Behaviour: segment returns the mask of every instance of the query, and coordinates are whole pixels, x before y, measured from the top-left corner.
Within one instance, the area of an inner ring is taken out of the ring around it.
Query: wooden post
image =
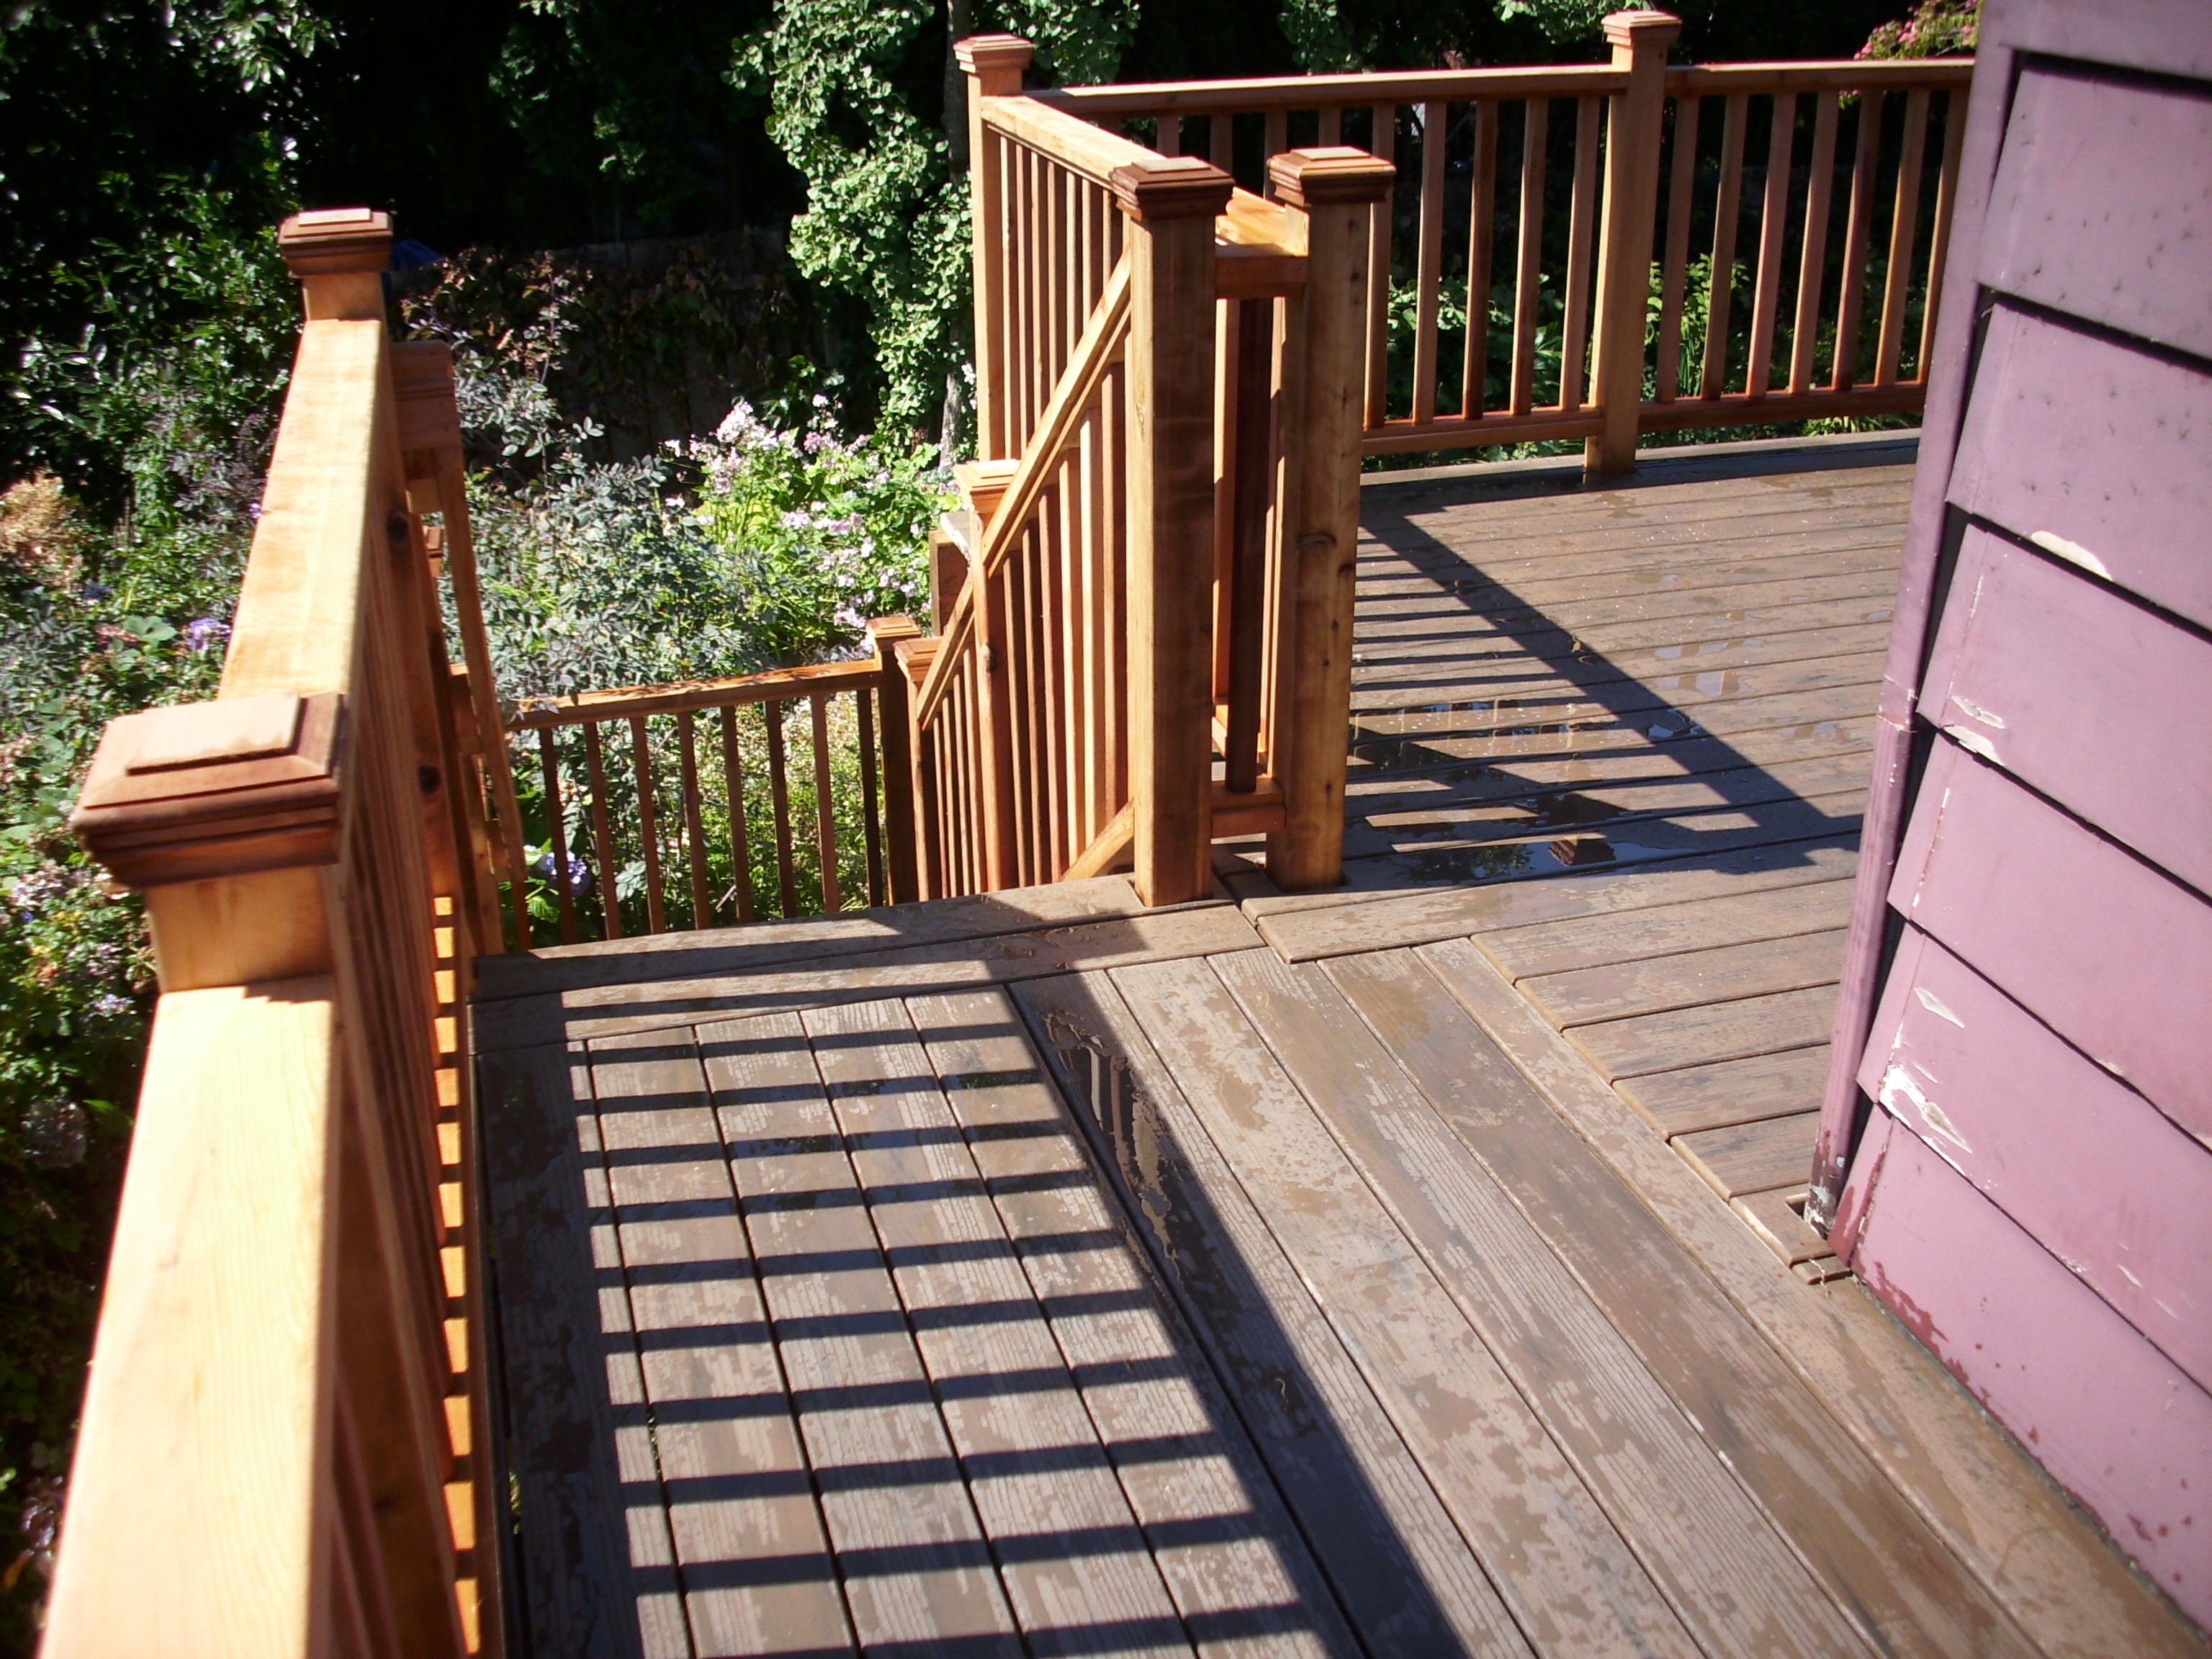
[[[993,325],[1006,315],[1006,233],[1001,189],[1001,142],[983,123],[981,98],[1018,94],[1034,50],[1029,41],[1011,34],[982,34],[959,40],[953,49],[965,81],[971,198],[971,222],[977,454],[982,459],[1013,459],[1007,412],[1008,369],[1000,343],[992,337]]]
[[[913,759],[909,683],[896,653],[899,641],[919,638],[919,629],[910,617],[896,616],[868,620],[865,628],[881,678],[878,689],[884,811],[886,884],[890,903],[911,902],[921,896],[915,830],[919,805]]]
[[[302,282],[306,320],[383,320],[386,315],[382,276],[389,264],[392,234],[389,215],[367,207],[304,211],[286,219],[278,229],[278,245],[292,275]]]
[[[1301,331],[1294,324],[1289,386],[1288,529],[1284,539],[1285,582],[1292,592],[1289,683],[1278,688],[1273,767],[1284,792],[1285,827],[1268,838],[1268,873],[1285,890],[1329,887],[1341,880],[1364,396],[1364,354],[1370,279],[1370,213],[1389,193],[1394,166],[1355,149],[1332,147],[1286,152],[1269,162],[1277,198],[1288,209],[1286,231],[1293,247],[1303,239],[1308,261]]]
[[[1213,562],[1215,217],[1226,208],[1234,187],[1229,173],[1197,158],[1177,156],[1115,167],[1111,188],[1130,222],[1131,320],[1127,351],[1130,424],[1127,486],[1131,796],[1134,807],[1135,885],[1147,905],[1177,903],[1202,896],[1210,885],[1210,798],[1212,651],[1210,587]]]
[[[1680,21],[1660,11],[1612,13],[1603,21],[1615,68],[1629,71],[1630,86],[1609,100],[1607,135],[1607,173],[1601,233],[1592,397],[1603,422],[1601,433],[1585,441],[1584,471],[1595,475],[1631,471],[1635,467],[1638,416],[1643,393],[1644,330],[1660,170],[1667,48],[1680,33]]]

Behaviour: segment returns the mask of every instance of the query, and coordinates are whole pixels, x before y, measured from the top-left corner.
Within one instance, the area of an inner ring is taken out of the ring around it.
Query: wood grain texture
[[[1669,1148],[1662,1146],[1564,1039],[1529,1009],[1470,944],[1430,945],[1420,956],[1509,1059],[1698,1260],[1758,1331],[1937,1537],[1958,1572],[1934,1603],[1921,1602],[1915,1620],[1955,1652],[2033,1651],[2089,1658],[2115,1650],[2179,1655],[2197,1652],[2198,1643],[1990,1421],[1961,1408],[1958,1388],[1900,1323],[1850,1285],[1812,1293]]]
[[[68,1544],[62,1550],[44,1639],[56,1654],[305,1652],[333,1639],[319,1544],[333,1518],[325,1469],[333,1429],[337,1308],[328,1294],[337,1246],[339,1140],[332,981],[315,978],[169,994],[158,1005],[106,1288],[106,1300],[70,1480]],[[147,1410],[191,1379],[184,1410]],[[255,1087],[240,1087],[235,1061],[253,1054]],[[210,1506],[204,1495],[219,1490],[238,1501]]]
[[[1162,1277],[1200,1340],[1349,1616],[1367,1643],[1407,1650],[1526,1655],[1530,1650],[1341,1340],[1186,1101],[1169,1066],[1155,1050],[1109,977],[1102,975],[1030,981],[1016,993],[1060,1081],[1079,1108]]]
[[[1835,983],[1844,939],[1840,928],[1698,950],[1658,958],[1602,965],[1522,979],[1518,988],[1562,1029],[1601,1021],[1735,1001],[1747,998]]]
[[[1338,1148],[1206,963],[1170,963],[1119,972],[1114,977],[1212,1138],[1270,1221],[1274,1237],[1319,1294],[1325,1311],[1524,1632],[1540,1650],[1565,1645],[1576,1652],[1695,1652],[1693,1642],[1445,1289]]]
[[[1810,1162],[1817,1114],[1808,1110],[1737,1126],[1723,1127],[1677,1136],[1672,1145],[1715,1190],[1729,1199],[1802,1183]]]
[[[1576,1027],[1568,1031],[1570,1039],[1609,1080],[1809,1046],[1827,1038],[1832,1017],[1835,991],[1830,984]]]
[[[1672,1236],[1632,1178],[1579,1135],[1446,989],[1423,957],[1449,974],[1450,948],[1432,953],[1382,952],[1331,963],[1327,971],[1489,1176],[1511,1197],[1703,1437],[1729,1464],[1845,1613],[1835,1633],[1846,1641],[1850,1624],[1899,1652],[2020,1653],[2029,1651],[1954,1558],[1713,1278],[1690,1241]],[[1691,1180],[1673,1157],[1630,1125],[1638,1149],[1678,1180]],[[1690,1194],[1708,1225],[1734,1227],[1702,1190]]]
[[[1820,1105],[1829,1056],[1826,1044],[1620,1079],[1614,1085],[1619,1096],[1667,1137],[1802,1112]],[[1792,1174],[1792,1182],[1803,1176],[1801,1170]]]
[[[675,1603],[665,1561],[634,1560],[617,1453],[617,1415],[609,1382],[609,1352],[629,1349],[625,1318],[605,1332],[592,1229],[596,1220],[587,1205],[582,1130],[592,1115],[586,1066],[558,1042],[558,1026],[538,1025],[535,1042],[477,1057],[489,1201],[486,1211],[501,1325],[501,1389],[507,1420],[507,1455],[516,1496],[513,1568],[528,1638],[537,1647],[612,1659],[642,1659],[641,1618]]]
[[[1164,1579],[1199,1651],[1209,1655],[1347,1653],[1353,1640],[1267,1476],[1187,1333],[1163,1305],[1121,1215],[1005,992],[915,1000],[908,1010],[978,1171]]]
[[[1219,958],[1214,969],[1343,1150],[1377,1192],[1627,1542],[1707,1655],[1834,1652],[1838,1632],[1813,1581],[1758,1509],[1508,1197],[1477,1164],[1316,963],[1293,968],[1262,951]],[[1370,995],[1388,995],[1389,981],[1369,979]],[[1419,1023],[1421,1012],[1397,1010],[1401,1022]]]
[[[1620,917],[1583,918],[1489,932],[1482,947],[1510,978],[1519,979],[1802,935],[1838,927],[1848,921],[1850,896],[1848,881],[1829,880],[1647,908]]]
[[[960,1641],[978,1653],[1019,1654],[1023,1648],[891,1275],[805,1034],[796,1015],[702,1026],[697,1039],[761,1281],[779,1357],[859,1645]]]

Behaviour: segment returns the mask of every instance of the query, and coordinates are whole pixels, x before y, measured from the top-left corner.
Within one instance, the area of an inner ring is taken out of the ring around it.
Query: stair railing
[[[482,775],[464,763],[464,735],[489,688],[448,662],[432,542],[466,551],[458,429],[445,349],[389,343],[381,284],[392,240],[385,216],[355,209],[296,216],[279,240],[307,297],[304,325],[217,697],[112,722],[90,768],[74,827],[118,881],[144,894],[161,984],[64,1516],[43,1650],[52,1659],[119,1654],[457,1656],[500,1651],[497,1536],[506,1494],[493,1479],[483,1364],[483,1285],[471,1170],[474,1135],[465,1008],[473,956],[501,946]]]
[[[1261,202],[1202,161],[1164,158],[1021,94],[1027,42],[987,35],[958,45],[967,77],[975,221],[979,465],[966,470],[955,588],[936,638],[900,647],[912,677],[917,842],[926,896],[1078,878],[1128,863],[1148,903],[1180,902],[1208,890],[1212,842],[1229,834],[1267,833],[1271,866],[1314,884],[1334,880],[1340,861],[1353,550],[1357,535],[1358,336],[1365,309],[1367,218],[1391,178],[1389,166],[1352,151],[1316,149],[1277,158],[1279,203]]]

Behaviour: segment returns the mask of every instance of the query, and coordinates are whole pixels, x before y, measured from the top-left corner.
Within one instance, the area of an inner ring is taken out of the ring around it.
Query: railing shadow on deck
[[[529,1633],[582,1650],[626,1652],[659,1630],[680,1644],[725,1592],[806,1589],[836,1597],[845,1578],[1012,1568],[1006,1540],[912,1544],[836,1553],[717,1557],[696,1528],[690,1553],[671,1547],[663,1517],[673,1508],[765,1498],[890,1493],[1010,1471],[954,1459],[687,1479],[672,1476],[646,1445],[656,1428],[823,1407],[937,1406],[945,1382],[842,1380],[831,1391],[649,1401],[635,1379],[684,1351],[737,1372],[778,1342],[918,1333],[911,1309],[763,1317],[759,1300],[723,1295],[737,1316],[647,1332],[603,1314],[639,1285],[854,1270],[848,1253],[757,1256],[740,1229],[729,1257],[642,1270],[623,1265],[604,1243],[616,1227],[862,1202],[858,1193],[799,1191],[617,1208],[621,1169],[646,1163],[722,1161],[856,1148],[854,1136],[734,1138],[730,1114],[778,1101],[788,1090],[713,1086],[712,1139],[623,1152],[619,1117],[699,1108],[701,1097],[649,1094],[597,1100],[563,1060],[551,1058],[525,1096],[486,1099],[501,1327],[514,1335],[504,1399],[522,1423],[508,1441],[569,1447],[569,1466],[514,1468],[520,1522],[508,1565],[514,1629],[528,1629],[526,1604],[560,1625]],[[1228,1468],[1244,1506],[1124,1528],[1029,1535],[1012,1540],[1026,1569],[1128,1551],[1245,1540],[1272,1548],[1297,1598],[1181,1611],[1181,1631],[1069,1624],[1027,1632],[1035,1651],[1079,1653],[1146,1636],[1169,1642],[1299,1641],[1299,1650],[1356,1654],[1348,1625],[1389,1650],[1449,1656],[1464,1650],[1450,1620],[1251,1267],[1221,1243],[1237,1233],[1190,1172],[1196,1159],[1151,1091],[1164,1085],[1150,1056],[1131,1056],[1115,1035],[1119,1022],[1082,978],[1070,977],[1000,1025],[927,1029],[929,1043],[1018,1038],[1045,1058],[1048,1075],[994,1073],[971,1080],[980,1088],[1039,1082],[1057,1093],[1085,1138],[1078,1154],[1099,1187],[1109,1231],[1043,1241],[991,1238],[973,1248],[1013,1261],[1038,1249],[1128,1250],[1152,1285],[1129,1291],[1129,1306],[1163,1312],[1169,1352],[1118,1361],[1108,1375],[1073,1364],[1079,1389],[1147,1381],[1181,1385],[1206,1429],[1164,1425],[1155,1439],[1110,1442],[1115,1463],[1202,1461],[1214,1489]],[[713,1028],[671,1027],[666,1044],[624,1048],[628,1062],[799,1042],[726,1006]],[[1017,1397],[1056,1382],[1018,1371],[957,1378],[960,1400]],[[970,1079],[917,1073],[876,1083],[873,1092],[960,1088]],[[998,1304],[926,1310],[936,1325],[1005,1317]],[[622,1493],[622,1513],[597,1514],[557,1487]],[[934,1644],[931,1652],[1014,1650],[992,1638]],[[1332,1541],[1328,1573],[1306,1559],[1318,1530]],[[1021,1474],[1042,1470],[1050,1453],[1018,1454]],[[901,1203],[950,1195],[901,1186]],[[1097,1446],[1067,1451],[1096,1463]]]
[[[1445,884],[1495,881],[1653,864],[1675,869],[1751,845],[1823,844],[1857,834],[1859,811],[1835,817],[1701,722],[1698,703],[1671,702],[1626,665],[1592,650],[1542,607],[1483,574],[1480,564],[1419,527],[1410,516],[1415,500],[1402,490],[1370,488],[1363,504],[1363,533],[1440,583],[1439,605],[1455,605],[1493,628],[1469,653],[1486,657],[1500,647],[1527,653],[1526,681],[1554,690],[1562,705],[1554,717],[1533,710],[1537,726],[1565,720],[1601,730],[1608,716],[1622,728],[1623,745],[1575,749],[1577,759],[1644,752],[1653,761],[1650,771],[1591,782],[1527,785],[1500,794],[1424,796],[1421,805],[1448,811],[1462,800],[1522,809],[1529,817],[1440,825],[1435,836],[1458,843],[1449,847],[1400,846],[1392,864],[1396,874]],[[1416,777],[1470,784],[1497,774],[1492,762],[1445,751],[1417,736],[1364,726],[1356,709],[1351,720],[1353,790],[1364,781]],[[1635,478],[1607,481],[1607,489],[1636,490],[1709,477],[1744,476],[1910,462],[1912,440],[1850,456],[1826,451],[1753,454],[1654,465]],[[1586,792],[1668,781],[1702,783],[1713,795],[1709,805],[1618,809],[1589,799]],[[1541,469],[1515,481],[1463,487],[1500,502],[1566,493],[1580,477]],[[1360,660],[1368,669],[1389,662],[1390,647],[1432,639],[1467,639],[1462,629],[1362,641]],[[1711,852],[1679,820],[1709,811],[1739,822],[1711,831]],[[1686,642],[1709,639],[1726,617],[1691,613],[1681,618]],[[1512,687],[1490,676],[1492,709],[1512,700]],[[1665,836],[1637,840],[1637,825],[1673,819]],[[1405,662],[1434,670],[1449,658],[1410,653]],[[1550,842],[1528,838],[1548,825],[1560,833]],[[1347,858],[1370,852],[1348,836]],[[1870,608],[1870,620],[1887,618],[1887,601]],[[1357,817],[1361,796],[1348,793],[1347,808]],[[1433,671],[1407,687],[1436,683]]]

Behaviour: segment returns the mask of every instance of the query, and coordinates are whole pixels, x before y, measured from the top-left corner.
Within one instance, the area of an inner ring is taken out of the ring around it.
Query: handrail
[[[73,824],[118,881],[144,892],[161,985],[41,1650],[59,1659],[123,1653],[448,1656],[501,1651],[497,1547],[505,1490],[489,1476],[482,1270],[472,1180],[475,1130],[464,1006],[475,954],[499,947],[482,796],[463,760],[466,701],[455,696],[422,515],[442,512],[450,554],[466,501],[441,489],[459,431],[416,392],[438,366],[417,352],[404,369],[385,335],[380,276],[392,241],[384,216],[345,210],[295,216],[279,240],[307,295],[304,325],[218,697],[114,720],[96,752]]]
[[[544,830],[544,877],[562,944],[637,933],[637,909],[625,921],[624,897],[641,906],[646,934],[845,908],[848,859],[869,905],[916,897],[905,679],[892,659],[895,644],[916,632],[908,617],[869,622],[870,657],[746,674],[523,700],[505,722],[512,734],[536,733],[538,769],[536,807]],[[570,799],[581,788],[589,854],[571,847]],[[803,743],[811,765],[800,792],[793,792],[789,748]],[[627,769],[611,765],[605,732],[622,732],[629,750]],[[811,819],[811,872],[803,870],[796,820]],[[720,714],[703,765],[696,715]],[[795,736],[785,728],[801,704],[806,716]],[[639,891],[625,893],[626,867],[636,869]],[[762,718],[740,725],[738,711],[758,707]],[[758,811],[757,786],[765,774],[766,813]],[[764,884],[756,878],[755,854],[763,854]],[[562,735],[581,735],[563,755]],[[636,865],[626,866],[623,854],[635,845]]]
[[[1033,101],[1117,129],[1147,125],[1160,154],[1200,153],[1230,167],[1240,118],[1260,124],[1262,161],[1292,147],[1294,124],[1306,123],[1322,145],[1352,142],[1405,167],[1403,191],[1375,217],[1370,264],[1410,274],[1412,329],[1403,329],[1385,283],[1370,295],[1364,451],[1369,456],[1582,438],[1592,472],[1630,468],[1640,432],[1917,411],[1945,251],[1971,58],[1665,65],[1663,52],[1680,26],[1663,13],[1612,16],[1613,63],[1075,88],[1030,94]],[[1751,303],[1735,303],[1738,220],[1757,218]],[[1692,290],[1707,285],[1706,343],[1683,395],[1685,332],[1699,325]],[[1549,228],[1564,147],[1572,172],[1564,261]],[[1643,348],[1647,282],[1662,274],[1659,339]],[[1574,116],[1572,145],[1560,145],[1552,106],[1564,101]],[[1878,321],[1862,330],[1869,282],[1880,283]],[[1490,312],[1510,295],[1507,329],[1492,330]]]

